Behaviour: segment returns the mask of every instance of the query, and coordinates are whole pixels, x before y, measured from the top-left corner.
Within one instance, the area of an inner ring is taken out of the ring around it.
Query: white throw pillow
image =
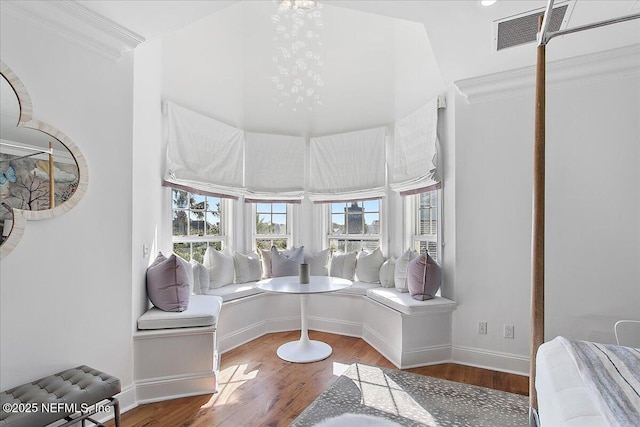
[[[395,287],[395,283],[394,279],[395,271],[396,259],[393,257],[386,260],[382,265],[379,272],[380,282],[382,286],[390,288]]]
[[[401,255],[396,261],[394,279],[396,289],[400,292],[408,292],[406,282],[408,266],[409,262],[418,256],[416,252],[411,249],[409,249]]]
[[[330,272],[332,277],[339,277],[344,278],[352,281],[355,273],[356,261],[357,253],[355,252],[344,254],[334,255],[331,261],[331,268]]]
[[[329,266],[330,252],[329,248],[324,250],[316,253],[304,253],[304,262],[310,265],[310,275],[315,276],[329,276]]]
[[[380,283],[380,275],[379,277],[380,268],[384,261],[384,257],[379,247],[372,252],[361,251],[357,257],[355,273],[357,281],[369,283]]]
[[[178,255],[175,256],[180,260],[178,261],[184,261],[184,262],[185,267],[189,267],[190,268],[185,268],[188,278],[189,286],[189,295],[193,294],[194,292],[194,288],[195,280],[193,270],[190,265],[188,261]]]
[[[260,263],[259,256],[255,253],[243,254],[235,252],[234,259],[236,283],[245,283],[260,280],[261,276]]]
[[[228,248],[221,252],[209,247],[208,247],[204,256],[204,266],[209,269],[210,279],[209,289],[213,289],[234,283],[234,259]]]
[[[206,291],[209,289],[210,283],[209,269],[208,269],[203,265],[194,260],[191,260],[191,264],[193,269],[194,282],[193,293],[196,294],[206,294]]]
[[[261,262],[261,269],[262,273],[261,278],[264,279],[272,277],[271,266],[271,251],[268,249],[259,249],[258,248]]]

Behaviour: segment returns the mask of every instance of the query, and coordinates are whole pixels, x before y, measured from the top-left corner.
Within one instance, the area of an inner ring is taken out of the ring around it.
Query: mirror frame
[[[17,245],[23,236],[27,220],[37,220],[48,219],[63,214],[77,205],[86,192],[89,179],[87,162],[82,153],[72,140],[56,128],[33,117],[33,104],[26,88],[18,77],[4,62],[0,61],[0,73],[14,90],[18,100],[20,111],[17,126],[41,131],[60,141],[70,152],[77,164],[79,177],[77,189],[70,198],[51,209],[36,211],[13,208],[13,226],[10,234],[0,247],[0,259],[4,259]]]

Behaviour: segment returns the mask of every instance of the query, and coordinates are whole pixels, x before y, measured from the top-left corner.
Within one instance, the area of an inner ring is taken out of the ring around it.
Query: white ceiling
[[[535,63],[535,43],[495,52],[493,45],[493,21],[545,7],[546,0],[500,0],[491,7],[481,7],[478,0],[373,1],[361,0],[322,1],[324,28],[321,33],[323,63],[322,75],[325,82],[321,97],[324,105],[310,113],[279,108],[272,102],[275,92],[271,77],[274,73],[272,58],[275,47],[272,40],[275,30],[270,18],[277,6],[274,1],[107,1],[91,0],[78,3],[151,40],[163,36],[165,97],[191,108],[247,130],[298,135],[320,135],[390,124],[441,92],[453,81],[531,65]],[[555,39],[547,50],[547,59],[551,61],[640,43],[640,19]],[[640,12],[637,0],[571,0],[575,5],[568,19],[569,27]]]

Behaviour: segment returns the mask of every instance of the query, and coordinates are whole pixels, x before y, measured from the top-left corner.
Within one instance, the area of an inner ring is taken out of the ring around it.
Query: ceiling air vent
[[[499,51],[508,48],[536,41],[536,37],[538,30],[538,18],[544,14],[544,9],[543,9],[507,18],[499,21],[494,21],[494,33],[496,33],[496,50]],[[555,31],[559,30],[568,17],[569,4],[566,3],[553,8],[549,31]]]

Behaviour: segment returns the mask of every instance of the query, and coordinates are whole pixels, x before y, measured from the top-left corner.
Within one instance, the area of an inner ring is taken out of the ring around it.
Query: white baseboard
[[[419,349],[402,352],[402,369],[406,369],[443,363],[448,363],[452,361],[452,348],[449,344],[442,346],[438,346],[426,347]]]
[[[210,372],[206,372],[199,374],[194,374],[142,380],[136,382],[136,396],[138,404],[149,403],[166,400],[198,395],[215,393],[217,389],[217,384],[215,375]]]
[[[363,324],[362,331],[362,339],[370,345],[397,367],[401,368],[401,355],[380,335],[375,331]]]
[[[281,332],[295,330],[300,328],[300,317],[290,317],[288,318],[282,318],[265,320],[254,323],[224,336],[220,335],[217,336],[220,355],[243,345],[268,333]]]
[[[452,350],[452,361],[455,363],[509,373],[526,376],[529,376],[529,358],[522,356],[513,354],[491,351],[482,349],[458,346],[454,346]]]
[[[309,329],[341,335],[360,338],[363,334],[362,330],[363,328],[362,322],[356,322],[332,319],[323,317],[309,316]]]

